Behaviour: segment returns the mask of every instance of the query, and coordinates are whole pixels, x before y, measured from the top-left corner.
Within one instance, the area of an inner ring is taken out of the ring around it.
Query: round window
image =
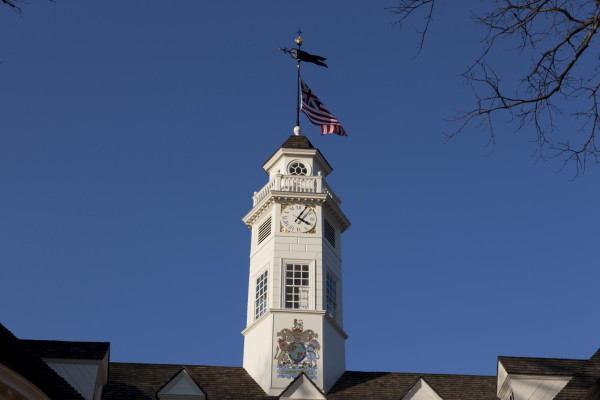
[[[290,175],[307,175],[308,171],[307,167],[302,163],[298,161],[291,162],[288,168],[288,171]]]

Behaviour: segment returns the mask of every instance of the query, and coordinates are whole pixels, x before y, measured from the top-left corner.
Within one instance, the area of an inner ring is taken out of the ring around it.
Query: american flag
[[[323,135],[333,133],[343,136],[347,136],[347,134],[336,118],[325,108],[323,104],[301,78],[302,105],[301,109],[308,118],[312,124],[321,126],[321,134]]]

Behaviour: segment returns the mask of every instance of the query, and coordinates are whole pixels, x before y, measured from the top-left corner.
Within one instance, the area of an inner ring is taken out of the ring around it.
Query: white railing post
[[[275,179],[275,186],[274,190],[276,191],[280,191],[281,189],[281,181],[282,175],[281,175],[279,170],[278,169]]]
[[[322,178],[321,171],[319,171],[317,175],[316,186],[316,192],[319,193],[323,193],[322,188]]]

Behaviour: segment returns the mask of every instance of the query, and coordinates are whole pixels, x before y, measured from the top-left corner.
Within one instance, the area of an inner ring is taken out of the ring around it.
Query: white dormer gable
[[[157,398],[160,400],[206,400],[206,395],[190,376],[184,368],[179,373],[172,378],[157,394]]]
[[[312,381],[312,380],[302,373],[288,386],[280,396],[280,399],[301,400],[325,400],[326,398],[324,395]]]
[[[408,392],[403,398],[402,400],[443,400],[422,377]]]
[[[498,364],[497,396],[502,400],[552,400],[567,384],[571,380],[571,376],[532,375],[508,373],[500,361]]]

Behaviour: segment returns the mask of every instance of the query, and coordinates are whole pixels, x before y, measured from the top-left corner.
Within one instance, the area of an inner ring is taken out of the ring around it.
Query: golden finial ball
[[[298,45],[302,45],[302,44],[304,40],[301,36],[299,36],[295,39],[295,43]]]

